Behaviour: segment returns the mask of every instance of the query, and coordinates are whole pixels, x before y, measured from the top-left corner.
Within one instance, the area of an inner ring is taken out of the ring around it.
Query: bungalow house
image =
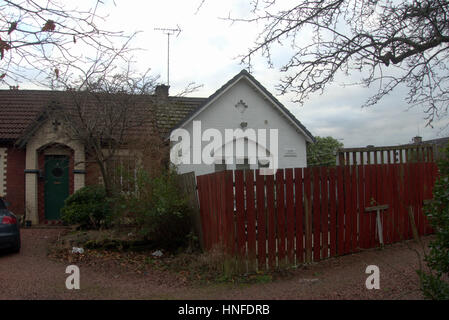
[[[72,102],[67,91],[21,90],[15,88],[11,90],[0,90],[0,196],[9,201],[11,211],[19,215],[23,215],[34,224],[53,223],[59,221],[59,211],[66,197],[87,184],[98,183],[98,168],[86,166],[87,146],[76,140],[71,140],[58,134],[61,124],[58,120],[45,116],[54,105],[70,106]],[[220,133],[227,129],[277,129],[277,168],[306,167],[306,144],[314,141],[313,136],[292,114],[249,73],[243,70],[208,98],[200,98],[169,96],[167,86],[161,85],[157,87],[154,94],[143,97],[140,104],[158,106],[150,110],[156,113],[153,125],[158,127],[158,133],[167,139],[174,129],[182,129],[194,135],[194,126],[200,122],[204,130],[216,128]],[[182,163],[177,166],[180,173],[194,171],[197,175],[211,172],[225,168],[234,169],[240,166],[254,168],[267,165],[267,163],[256,163],[243,155],[242,159],[215,159],[213,164]],[[259,141],[253,141],[247,137],[243,138],[246,146]],[[274,154],[267,149],[266,154]]]

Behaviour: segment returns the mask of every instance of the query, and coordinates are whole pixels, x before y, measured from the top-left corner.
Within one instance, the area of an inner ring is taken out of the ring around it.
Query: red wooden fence
[[[286,265],[295,265],[359,251],[361,249],[379,247],[376,212],[366,212],[364,208],[381,205],[389,205],[381,214],[384,244],[390,244],[398,241],[413,238],[413,223],[419,235],[432,233],[422,209],[424,200],[432,199],[432,188],[438,172],[435,163],[423,162],[418,163],[279,169],[275,176],[263,176],[258,174],[257,170],[235,171],[225,171],[197,177],[199,199],[204,246],[207,251],[217,245],[222,245],[229,254],[247,262],[248,269],[268,269]]]

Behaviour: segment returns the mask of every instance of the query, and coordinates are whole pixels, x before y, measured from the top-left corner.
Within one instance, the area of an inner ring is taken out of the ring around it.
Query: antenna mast
[[[167,35],[167,86],[169,86],[169,82],[170,58],[170,36],[176,34],[176,37],[178,37],[181,31],[181,30],[178,24],[176,29],[170,28],[154,28],[154,30],[161,31],[165,34]]]

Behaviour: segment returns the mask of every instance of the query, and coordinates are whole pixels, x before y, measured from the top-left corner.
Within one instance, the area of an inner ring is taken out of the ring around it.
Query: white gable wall
[[[193,148],[192,144],[193,130],[193,121],[201,121],[201,126],[202,132],[209,128],[218,129],[222,134],[224,143],[225,129],[235,129],[240,128],[240,122],[248,122],[247,128],[258,129],[267,129],[267,142],[269,145],[268,133],[270,129],[278,129],[278,168],[287,168],[306,167],[306,142],[305,137],[289,119],[283,116],[279,109],[266,99],[264,95],[247,80],[242,77],[238,82],[230,87],[204,110],[200,113],[183,127],[190,133],[191,140],[190,151],[192,161]],[[198,164],[181,164],[177,166],[179,174],[194,171],[196,175],[212,173],[215,169],[214,165]],[[241,99],[248,107],[242,114],[235,106]],[[286,149],[294,149],[297,157],[285,157]],[[235,162],[234,165],[227,165],[227,169],[235,169]],[[206,146],[210,141],[202,142],[202,147]],[[251,165],[251,169],[258,169],[257,165]]]

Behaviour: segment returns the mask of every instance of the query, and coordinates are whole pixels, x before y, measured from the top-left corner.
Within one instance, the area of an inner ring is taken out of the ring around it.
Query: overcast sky
[[[227,17],[230,12],[233,16],[245,17],[250,13],[249,0],[207,0],[197,13],[201,0],[175,0],[153,1],[131,0],[115,0],[115,4],[111,1],[106,0],[102,10],[110,15],[105,22],[107,28],[113,30],[123,30],[128,32],[141,31],[132,44],[145,50],[134,54],[138,69],[152,68],[153,74],[160,74],[162,83],[166,81],[167,55],[167,36],[154,28],[175,28],[179,25],[182,30],[178,37],[172,37],[170,55],[170,94],[177,94],[189,83],[193,81],[204,86],[192,95],[207,97],[246,66],[242,65],[237,57],[246,52],[253,42],[261,25],[242,23],[232,24],[220,18]],[[282,75],[279,69],[283,60],[288,56],[288,47],[274,51],[275,68],[270,69],[263,58],[253,58],[252,75],[258,80],[286,106],[314,135],[325,136],[330,135],[342,141],[346,147],[373,145],[396,145],[410,142],[412,137],[419,134],[424,140],[447,136],[448,132],[439,130],[444,122],[437,123],[435,129],[425,128],[424,112],[419,108],[409,110],[404,100],[405,90],[400,90],[389,96],[376,106],[362,109],[360,105],[373,93],[368,89],[356,87],[343,87],[337,83],[329,88],[321,95],[314,95],[302,106],[292,103],[292,95],[280,96],[275,87]],[[90,0],[82,0],[81,4]]]

